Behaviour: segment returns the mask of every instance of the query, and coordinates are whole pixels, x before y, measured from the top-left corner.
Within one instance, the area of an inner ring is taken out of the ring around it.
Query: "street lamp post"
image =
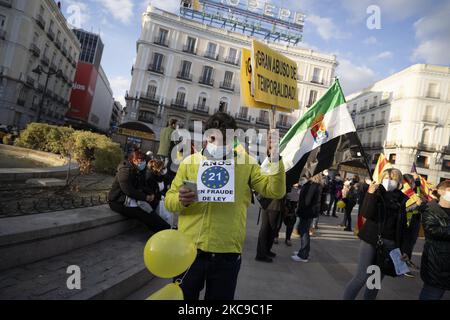
[[[37,112],[36,118],[36,122],[40,122],[41,115],[44,104],[47,89],[50,77],[54,75],[58,78],[62,77],[62,72],[60,69],[56,71],[51,71],[49,67],[49,71],[45,71],[39,64],[39,66],[35,68],[32,72],[33,72],[39,75],[44,74],[47,76],[42,96]]]

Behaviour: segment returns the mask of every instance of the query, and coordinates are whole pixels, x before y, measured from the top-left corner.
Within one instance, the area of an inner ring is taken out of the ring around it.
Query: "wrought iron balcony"
[[[183,52],[195,55],[197,54],[197,49],[194,45],[194,47],[189,45],[184,45],[183,48]]]
[[[209,106],[208,106],[201,104],[196,104],[193,106],[193,110],[196,114],[197,113],[208,115],[209,113]]]
[[[225,81],[220,83],[220,88],[226,90],[230,91],[234,91],[235,89],[235,85],[229,81]]]
[[[151,62],[148,68],[148,71],[154,72],[160,74],[164,74],[164,68],[161,64],[157,64],[152,62],[152,64]]]
[[[173,99],[171,103],[171,106],[175,108],[180,109],[187,110],[188,105],[187,102],[176,99]]]
[[[240,63],[239,59],[236,57],[229,57],[229,56],[225,58],[224,62],[228,64],[237,65],[241,64]]]
[[[216,60],[216,62],[219,58],[219,55],[214,52],[209,51],[205,51],[204,56],[204,57],[209,59]]]
[[[161,45],[159,46],[169,47],[169,42],[167,38],[166,37],[156,36],[154,39],[154,44]]]
[[[199,79],[199,83],[205,85],[213,87],[214,85],[214,79],[203,76],[202,75]]]
[[[179,70],[177,77],[179,79],[188,81],[192,81],[192,74],[186,72],[180,71]]]
[[[235,116],[236,120],[244,121],[246,122],[250,122],[250,116],[245,114],[237,113]]]

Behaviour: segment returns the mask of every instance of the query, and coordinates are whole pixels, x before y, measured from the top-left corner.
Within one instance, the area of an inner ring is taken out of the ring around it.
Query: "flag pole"
[[[372,177],[372,174],[369,163],[368,162],[367,156],[359,138],[358,136],[358,140],[359,148],[364,159],[364,164],[369,173],[369,177]],[[343,93],[338,76],[336,75],[334,78],[335,82],[337,82],[337,83]],[[347,102],[344,95],[344,100],[346,104]]]

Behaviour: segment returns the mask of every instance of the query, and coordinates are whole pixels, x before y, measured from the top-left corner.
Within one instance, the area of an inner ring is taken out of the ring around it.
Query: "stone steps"
[[[0,300],[7,300],[25,299],[30,300],[54,300],[67,299],[76,300],[99,299],[123,299],[134,295],[134,299],[144,299],[159,288],[150,290],[147,295],[138,292],[144,292],[154,277],[144,266],[143,257],[143,249],[151,233],[140,227],[111,238],[60,255],[22,266],[13,268],[0,272]],[[81,290],[69,290],[66,283],[70,275],[66,273],[68,267],[74,265],[79,266],[81,271]]]
[[[107,205],[102,206],[23,216],[0,219],[0,271],[46,259],[78,249],[118,235],[136,227],[137,223],[111,211]]]

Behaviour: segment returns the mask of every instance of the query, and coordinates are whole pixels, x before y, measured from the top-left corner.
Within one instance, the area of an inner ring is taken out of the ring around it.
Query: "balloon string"
[[[195,245],[196,248],[198,248],[198,246],[203,229],[205,214],[206,216],[206,209],[202,216],[202,220],[200,229],[198,235]],[[181,279],[177,279],[176,282],[179,285],[181,285],[183,282],[185,278],[188,274],[193,264],[191,264]]]

